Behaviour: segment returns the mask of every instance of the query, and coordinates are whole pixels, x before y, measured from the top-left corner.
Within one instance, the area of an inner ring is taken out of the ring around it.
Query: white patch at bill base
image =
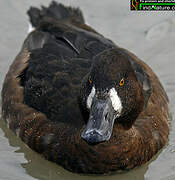
[[[118,115],[119,117],[122,110],[122,104],[120,99],[118,95],[116,90],[114,89],[116,88],[112,88],[111,90],[110,88],[109,94],[112,104],[113,107],[115,111],[117,111],[119,113]]]
[[[95,87],[92,87],[91,92],[88,97],[87,100],[87,106],[90,110],[92,103],[93,98],[95,95],[95,90],[96,92]]]
[[[28,28],[28,33],[30,33],[35,29],[31,24],[30,22]]]

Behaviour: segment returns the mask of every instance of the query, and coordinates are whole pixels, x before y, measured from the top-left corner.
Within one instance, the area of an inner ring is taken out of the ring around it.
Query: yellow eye
[[[90,76],[89,79],[89,83],[92,84],[92,80]]]
[[[120,86],[123,86],[124,84],[124,78],[122,78],[120,82]]]

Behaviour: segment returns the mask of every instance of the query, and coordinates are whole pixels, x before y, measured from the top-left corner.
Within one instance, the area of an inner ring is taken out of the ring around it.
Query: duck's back
[[[106,39],[102,36],[98,34],[92,29],[84,25],[83,19],[78,9],[70,9],[69,11],[62,5],[55,4],[57,9],[62,9],[62,11],[55,11],[61,14],[49,14],[49,8],[46,12],[34,9],[35,8],[30,9],[29,14],[33,25],[39,24],[36,30],[32,32],[24,42],[23,49],[28,49],[30,56],[27,67],[21,75],[21,82],[24,87],[24,100],[26,104],[45,114],[51,121],[60,121],[73,124],[77,127],[78,123],[81,127],[82,122],[83,123],[80,111],[78,105],[78,100],[79,88],[83,78],[85,77],[89,70],[94,56],[103,51],[115,45],[112,42]],[[44,17],[37,20],[36,17],[45,13]],[[75,15],[75,22],[73,16],[70,20],[69,14]],[[50,8],[54,9],[51,4]]]

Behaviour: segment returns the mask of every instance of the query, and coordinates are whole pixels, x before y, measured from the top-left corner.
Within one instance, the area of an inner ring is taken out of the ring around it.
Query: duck
[[[33,28],[25,40],[19,53],[8,70],[3,84],[2,93],[2,117],[7,124],[8,128],[12,130],[28,147],[39,153],[48,160],[56,163],[66,169],[74,173],[91,174],[104,174],[123,171],[127,171],[146,163],[165,146],[168,139],[169,129],[169,102],[168,97],[158,78],[149,66],[128,50],[118,46],[112,41],[102,35],[85,23],[82,11],[78,8],[68,6],[52,1],[48,7],[42,6],[41,8],[31,7],[28,11],[29,18]]]

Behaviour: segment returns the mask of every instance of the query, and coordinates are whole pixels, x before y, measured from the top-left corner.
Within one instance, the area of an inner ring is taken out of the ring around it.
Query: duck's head
[[[113,131],[113,127],[115,123],[121,124],[125,128],[130,128],[134,122],[138,115],[146,105],[148,100],[151,93],[151,87],[150,83],[149,78],[142,66],[135,61],[126,51],[118,48],[114,49],[107,50],[97,55],[94,59],[92,67],[89,74],[85,78],[82,83],[81,96],[82,105],[88,110],[89,114],[88,120],[86,126],[82,132],[81,137],[89,143],[98,143],[109,140],[111,136]]]

